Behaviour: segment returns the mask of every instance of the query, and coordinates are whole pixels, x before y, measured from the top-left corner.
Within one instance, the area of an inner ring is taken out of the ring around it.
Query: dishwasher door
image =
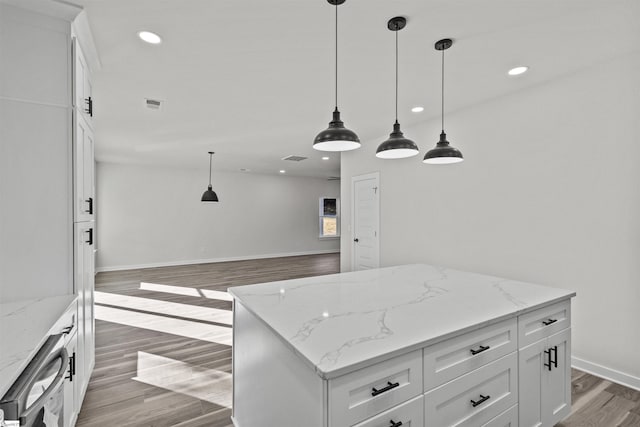
[[[63,427],[64,401],[64,388],[65,374],[69,366],[69,358],[64,345],[63,334],[50,336],[32,360],[0,401],[0,408],[4,413],[4,423],[8,426],[43,427]]]

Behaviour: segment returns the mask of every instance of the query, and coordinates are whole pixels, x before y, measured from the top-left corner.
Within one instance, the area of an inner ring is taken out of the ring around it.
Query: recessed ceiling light
[[[513,76],[519,75],[524,73],[529,70],[527,66],[519,66],[514,68],[513,68],[508,71],[508,75]]]
[[[285,172],[287,171],[283,170],[278,171],[282,174],[287,173]]]
[[[321,158],[323,159],[321,160],[327,160],[331,159],[327,156],[325,156]]]
[[[138,34],[139,38],[144,41],[151,44],[160,44],[162,40],[160,36],[152,32],[146,31],[140,31]]]
[[[424,111],[424,107],[420,106],[416,106],[412,108],[411,111],[415,113],[419,113]]]

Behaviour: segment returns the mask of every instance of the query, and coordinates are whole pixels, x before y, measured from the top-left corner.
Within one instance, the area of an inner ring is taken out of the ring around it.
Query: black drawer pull
[[[403,423],[401,421],[395,422],[392,420],[390,420],[390,426],[388,427],[399,427],[403,425]]]
[[[64,327],[62,330],[62,332],[64,335],[68,335],[74,328],[74,327],[73,323],[72,325]]]
[[[85,212],[90,214],[91,216],[93,213],[93,199],[94,198],[90,197],[84,201],[89,204],[89,207]]]
[[[557,357],[557,346],[548,349],[543,352],[548,355],[548,362],[543,365],[548,368],[549,371],[553,370],[552,369],[552,365],[557,368],[558,364],[556,363],[558,362]],[[552,352],[553,354],[553,359],[552,356]]]
[[[91,96],[87,97],[89,98],[85,98],[85,102],[87,105],[87,107],[85,109],[85,113],[89,114],[91,118],[93,115],[93,101]]]
[[[382,393],[386,392],[399,386],[399,382],[394,383],[388,382],[386,387],[385,387],[381,389],[372,388],[372,392],[371,394],[372,396],[376,396]]]
[[[487,350],[490,349],[490,346],[484,346],[480,345],[480,346],[477,350],[471,349],[470,350],[471,354],[474,355],[478,354]]]
[[[542,323],[546,326],[550,325],[558,321],[557,319],[549,319],[545,321],[542,321]]]
[[[93,245],[93,228],[91,228],[85,231],[89,236],[89,240],[84,241],[90,245]]]
[[[480,399],[476,401],[472,400],[470,401],[473,407],[476,407],[490,399],[490,395],[484,396],[481,394],[480,397]]]
[[[69,379],[70,382],[73,382],[73,379],[76,374],[76,368],[75,363],[76,357],[76,353],[74,352],[72,356],[69,357],[68,374],[68,376],[65,376],[65,379]]]

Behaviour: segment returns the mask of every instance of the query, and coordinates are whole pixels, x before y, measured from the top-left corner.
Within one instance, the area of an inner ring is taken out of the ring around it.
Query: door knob
[[[354,242],[359,242],[359,240],[360,239],[356,238],[355,237]]]

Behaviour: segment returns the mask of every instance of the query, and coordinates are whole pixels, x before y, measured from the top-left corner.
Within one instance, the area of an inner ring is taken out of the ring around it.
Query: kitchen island
[[[574,292],[511,280],[428,265],[403,266],[237,287],[228,290],[234,297],[233,376],[233,422],[238,427],[271,426],[338,427],[413,426],[552,426],[570,413],[570,300]]]

